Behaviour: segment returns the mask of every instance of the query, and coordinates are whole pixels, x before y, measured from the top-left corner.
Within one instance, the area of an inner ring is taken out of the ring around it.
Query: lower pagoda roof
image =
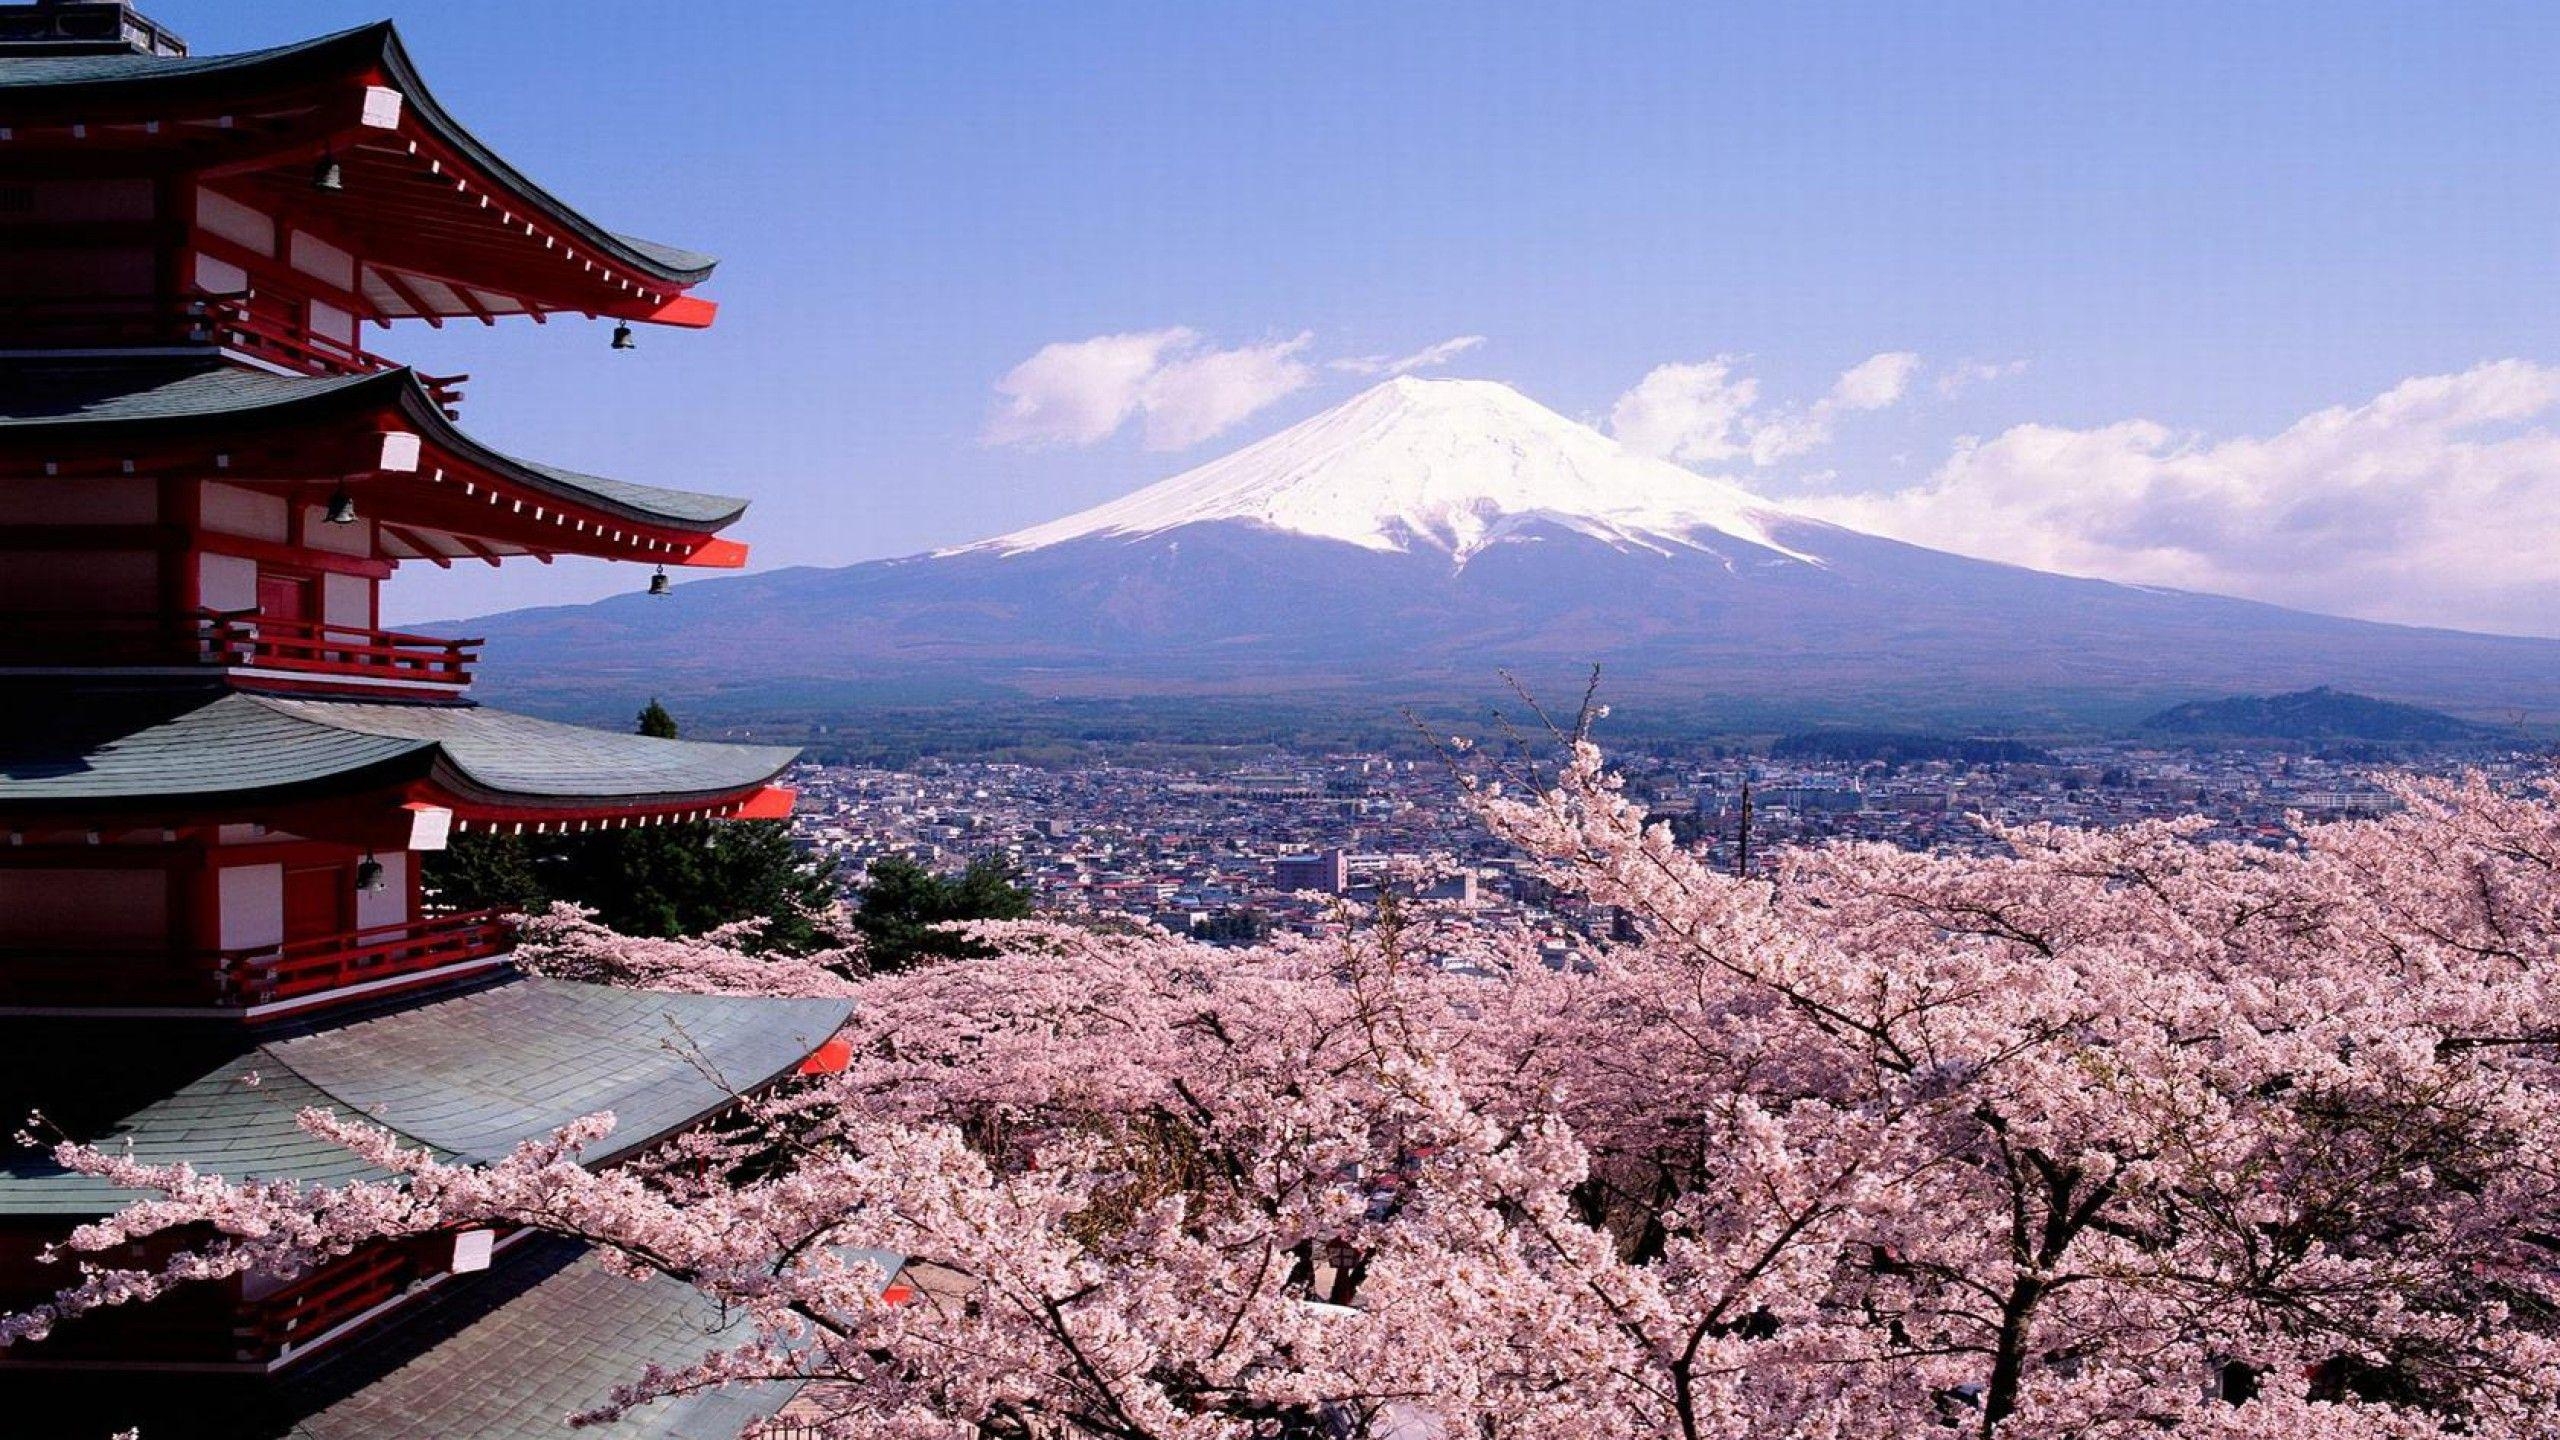
[[[305,699],[195,688],[26,685],[6,694],[11,716],[0,728],[0,813],[159,811],[211,803],[288,802],[404,785],[414,800],[444,804],[466,819],[641,809],[724,809],[760,791],[797,757],[797,749],[662,739],[574,726],[472,705]]]
[[[303,1133],[294,1117],[317,1106],[381,1125],[448,1160],[486,1163],[581,1116],[611,1110],[617,1129],[578,1158],[599,1165],[632,1154],[792,1071],[845,1022],[850,1000],[710,996],[647,991],[526,977],[377,1016],[261,1043],[198,1073],[174,1077],[163,1094],[127,1114],[93,1138],[151,1163],[191,1163],[198,1172],[233,1179],[293,1179],[319,1185],[385,1177],[345,1149]],[[137,1192],[65,1170],[44,1157],[0,1167],[0,1217],[77,1219],[110,1214],[140,1197]]]
[[[606,1426],[572,1429],[567,1417],[602,1404],[651,1364],[675,1367],[754,1339],[752,1325],[689,1286],[662,1278],[639,1283],[615,1274],[576,1242],[538,1236],[513,1248],[492,1271],[446,1287],[385,1333],[316,1365],[285,1388],[283,1408],[306,1412],[281,1432],[285,1440],[370,1440],[397,1435],[472,1437],[476,1440],[731,1440],[787,1403],[800,1387],[787,1381],[707,1390],[649,1404]]]
[[[560,503],[602,522],[608,519],[703,539],[738,520],[749,504],[744,499],[594,476],[505,454],[472,438],[454,424],[443,403],[413,369],[398,367],[360,375],[303,375],[272,372],[210,354],[0,360],[0,439],[26,463],[52,461],[45,448],[110,446],[123,452],[158,444],[270,436],[362,421],[404,427],[444,457],[490,483],[484,494],[508,493]],[[557,548],[583,554],[590,548],[582,531]],[[679,563],[678,545],[671,541],[663,558]],[[596,553],[623,555],[622,549],[596,548]],[[702,546],[682,546],[683,559]]]

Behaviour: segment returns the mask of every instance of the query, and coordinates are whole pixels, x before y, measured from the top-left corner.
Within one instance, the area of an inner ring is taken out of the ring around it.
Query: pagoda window
[[[274,945],[283,939],[285,867],[279,863],[228,866],[218,871],[218,942],[225,950]]]
[[[264,494],[236,486],[215,484],[203,487],[199,525],[208,532],[280,543],[287,540],[290,506],[282,497]]]
[[[369,629],[375,626],[376,584],[362,577],[330,572],[320,578],[322,604],[320,617],[329,624]]]
[[[161,558],[148,551],[101,550],[9,554],[6,565],[0,565],[0,611],[44,615],[75,613],[140,614],[156,610],[160,601]]]
[[[304,321],[307,332],[350,348],[356,345],[357,323],[354,313],[317,298],[306,302]]]
[[[71,950],[108,950],[158,948],[170,943],[170,873],[159,867],[65,868],[45,866],[0,870],[0,950],[55,946]]]
[[[269,215],[210,190],[199,188],[196,194],[196,222],[204,231],[260,256],[273,256],[276,248],[276,224]]]
[[[259,575],[257,563],[247,558],[217,553],[207,553],[201,557],[198,585],[199,600],[204,608],[224,612],[237,612],[256,608],[259,603]]]
[[[148,221],[157,215],[155,186],[148,179],[100,179],[37,182],[8,188],[23,199],[7,213],[10,220],[24,219],[47,224],[85,224]]]
[[[350,253],[305,231],[294,231],[290,237],[289,262],[294,269],[304,275],[321,281],[342,293],[353,293],[356,287],[356,261]]]
[[[151,525],[160,519],[158,485],[146,477],[101,476],[81,479],[29,477],[0,485],[0,525]]]
[[[210,295],[222,296],[238,294],[250,289],[250,278],[244,269],[212,255],[200,253],[195,257],[195,283],[198,289]]]
[[[71,311],[69,301],[92,309],[99,300],[145,302],[156,293],[159,277],[159,259],[148,246],[107,245],[88,240],[58,245],[29,244],[11,240],[8,263],[0,268],[0,298],[26,305],[38,321],[51,321],[57,329],[76,320],[95,322],[86,314]],[[75,334],[38,333],[27,337],[38,342],[80,338]]]
[[[11,202],[0,214],[0,236],[9,258],[0,269],[0,297],[31,307],[29,319],[58,326],[89,319],[68,307],[75,303],[93,304],[99,299],[144,299],[156,293],[161,274],[147,231],[156,214],[156,193],[148,179],[40,182],[5,187]],[[64,337],[38,332],[27,337],[39,343]]]

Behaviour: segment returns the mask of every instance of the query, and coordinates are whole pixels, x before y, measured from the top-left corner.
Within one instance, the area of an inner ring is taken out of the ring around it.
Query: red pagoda
[[[63,1131],[236,1178],[344,1179],[364,1170],[293,1123],[305,1105],[363,1115],[447,1156],[486,1159],[587,1112],[618,1114],[608,1165],[795,1071],[844,1019],[846,1003],[654,995],[517,975],[501,916],[439,911],[422,888],[420,856],[471,830],[550,833],[789,813],[785,750],[605,734],[490,710],[468,700],[476,643],[382,629],[378,592],[404,563],[454,567],[580,554],[664,566],[738,566],[746,550],[721,536],[745,502],[597,477],[498,452],[458,427],[463,377],[421,374],[367,349],[373,330],[573,315],[632,325],[707,326],[712,258],[606,231],[517,172],[439,106],[388,23],[259,52],[203,57],[122,3],[0,3],[0,1068],[13,1124],[32,1106]],[[85,1434],[163,1418],[144,1434],[550,1435],[648,1361],[683,1362],[720,1341],[720,1319],[680,1285],[631,1286],[560,1243],[478,1232],[381,1247],[302,1276],[245,1279],[73,1321],[44,1343],[0,1353],[0,1433]],[[135,1199],[25,1154],[0,1171],[0,1303],[14,1307],[68,1282],[40,1253],[74,1226]],[[743,1393],[658,1405],[602,1434],[728,1435],[789,1397]]]

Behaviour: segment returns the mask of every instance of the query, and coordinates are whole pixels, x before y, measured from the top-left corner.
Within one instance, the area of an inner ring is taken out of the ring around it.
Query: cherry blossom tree
[[[1329,937],[1219,950],[1156,932],[1026,920],[972,927],[991,954],[858,982],[849,1069],[741,1100],[742,1119],[601,1174],[570,1158],[613,1122],[596,1116],[490,1167],[452,1166],[335,1115],[303,1119],[394,1177],[337,1187],[236,1183],[66,1145],[63,1162],[151,1194],[68,1246],[86,1257],[187,1227],[215,1237],[152,1272],[96,1268],[0,1335],[28,1339],[81,1312],[224,1274],[297,1272],[381,1237],[500,1223],[584,1237],[635,1275],[677,1275],[755,1320],[757,1340],[682,1371],[637,1374],[605,1414],[699,1386],[796,1377],[842,1437],[1683,1436],[1884,1436],[2521,1437],[2560,1429],[2560,1337],[2554,1325],[2560,1134],[2560,805],[2474,783],[2405,786],[2393,817],[2306,829],[2284,850],[2201,843],[2193,825],[2008,830],[1990,859],[1854,846],[1790,853],[1766,881],[1710,871],[1631,805],[1578,735],[1553,775],[1469,777],[1476,812],[1564,888],[1627,916],[1619,938],[1549,966],[1531,936],[1463,926],[1408,905]],[[630,942],[558,913],[528,931],[537,967],[620,982],[788,994],[839,979],[700,942]],[[912,1300],[885,1300],[875,1250],[911,1257]]]

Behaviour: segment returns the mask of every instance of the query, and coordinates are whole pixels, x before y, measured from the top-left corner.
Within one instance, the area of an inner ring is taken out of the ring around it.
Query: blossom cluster
[[[2560,1430],[2560,1338],[2551,1236],[2560,1233],[2560,804],[2471,785],[2410,786],[2393,817],[2310,829],[2287,851],[2199,843],[2191,826],[2011,831],[1989,859],[1850,847],[1791,854],[1767,880],[1711,872],[1622,797],[1596,749],[1577,737],[1560,772],[1526,786],[1472,788],[1477,813],[1566,887],[1624,916],[1614,942],[1549,965],[1532,937],[1443,929],[1409,905],[1336,936],[1222,951],[1149,930],[1016,921],[976,927],[993,955],[858,981],[846,1068],[740,1101],[739,1119],[602,1174],[571,1158],[611,1121],[599,1116],[489,1167],[453,1166],[325,1112],[304,1120],[393,1176],[334,1188],[225,1181],[67,1145],[64,1163],[157,1193],[71,1242],[90,1255],[190,1226],[216,1237],[152,1272],[97,1270],[8,1335],[213,1275],[302,1270],[382,1236],[500,1223],[581,1236],[635,1275],[677,1275],[755,1321],[756,1339],[689,1368],[636,1374],[603,1414],[704,1385],[798,1378],[831,1436],[1203,1440],[1303,1434],[1768,1437],[2028,1436],[2517,1440]],[[627,942],[558,915],[534,936],[564,973],[771,993],[840,982],[694,942]],[[860,1250],[910,1257],[901,1304]]]

